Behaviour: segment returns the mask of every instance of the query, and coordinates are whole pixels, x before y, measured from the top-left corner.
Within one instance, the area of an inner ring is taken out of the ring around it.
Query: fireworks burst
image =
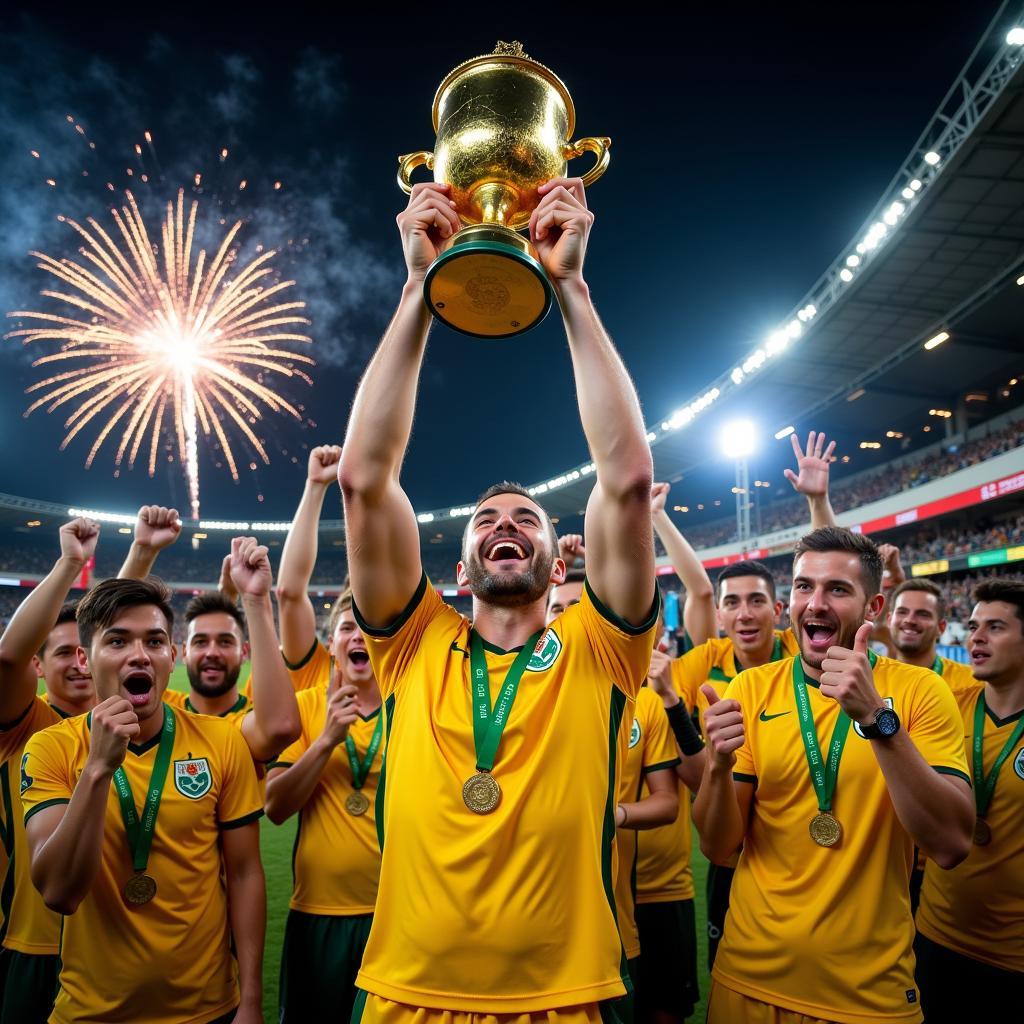
[[[199,432],[218,439],[233,478],[238,481],[237,465],[225,427],[233,424],[267,464],[270,459],[252,427],[262,416],[263,407],[301,419],[301,413],[263,380],[266,374],[313,381],[294,364],[313,364],[311,357],[278,346],[284,343],[310,343],[310,338],[294,331],[310,322],[299,314],[302,301],[280,301],[295,281],[273,281],[272,251],[264,252],[236,272],[238,221],[229,229],[210,260],[204,248],[192,259],[198,201],[187,204],[181,189],[176,203],[168,202],[159,246],[152,243],[133,195],[128,191],[124,208],[111,210],[123,247],[92,217],[84,225],[65,219],[84,241],[78,261],[32,252],[39,265],[71,290],[40,293],[75,308],[70,316],[19,310],[8,315],[40,323],[10,332],[6,337],[58,342],[60,350],[35,360],[33,366],[82,362],[30,386],[26,393],[41,393],[24,414],[72,405],[62,450],[94,419],[103,424],[85,461],[88,469],[111,434],[119,440],[114,463],[133,465],[148,436],[148,472],[152,477],[168,412],[188,482],[192,516],[199,519]]]

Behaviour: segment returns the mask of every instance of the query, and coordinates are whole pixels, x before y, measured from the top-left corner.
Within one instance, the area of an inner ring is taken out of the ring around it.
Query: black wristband
[[[692,756],[704,749],[704,743],[697,731],[696,727],[683,702],[679,702],[673,706],[666,709],[668,720],[681,752],[686,756]]]

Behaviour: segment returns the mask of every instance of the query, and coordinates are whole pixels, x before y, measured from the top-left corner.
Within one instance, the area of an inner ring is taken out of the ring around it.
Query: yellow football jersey
[[[679,788],[679,813],[674,823],[656,829],[637,832],[636,901],[638,905],[693,899],[695,894],[691,864],[692,831],[691,798],[689,790],[680,783]],[[648,790],[644,785],[641,797],[648,796]]]
[[[376,900],[381,858],[377,835],[374,803],[383,755],[381,742],[361,790],[371,806],[363,815],[354,816],[346,811],[346,799],[355,792],[346,744],[335,747],[299,817],[299,828],[293,856],[294,889],[289,906],[303,913],[340,916],[373,913]],[[292,767],[322,733],[326,719],[328,693],[325,687],[300,691],[297,700],[302,726],[300,738],[283,752],[269,769]],[[349,729],[360,761],[366,756],[383,709],[357,721]]]
[[[232,707],[216,716],[209,716],[231,721],[239,727],[244,716],[252,710],[251,700],[244,693],[239,693],[237,700]],[[178,711],[187,712],[193,714],[201,714],[192,703],[190,694],[168,689],[164,691],[163,700]]]
[[[801,736],[793,679],[795,658],[744,671],[729,687],[725,697],[738,700],[744,713],[745,741],[736,753],[735,777],[755,784],[750,818],[733,883],[723,938],[714,964],[713,977],[726,987],[757,1000],[809,1016],[853,1024],[882,1019],[911,1022],[922,1019],[914,980],[913,928],[908,890],[914,843],[899,822],[872,747],[853,724],[843,750],[832,810],[844,830],[838,846],[818,847],[807,828],[819,810]],[[935,685],[934,672],[879,657],[873,670],[880,697],[893,707],[921,755],[937,771],[968,779],[961,720],[949,688]],[[835,700],[822,696],[816,684],[808,678],[808,695],[823,758],[840,710]]]
[[[325,646],[316,639],[307,654],[296,664],[284,660],[296,692],[319,687],[326,689],[331,680],[332,659]]]
[[[964,689],[979,689],[984,685],[974,677],[972,667],[968,664],[960,663],[938,655],[934,669],[947,683],[953,691]]]
[[[928,861],[917,918],[918,930],[931,940],[957,952],[1007,971],[1024,972],[1024,737],[1002,765],[985,819],[991,830],[991,842],[986,845],[973,845],[967,859],[951,870],[944,871]],[[983,764],[986,778],[1021,717],[1021,713],[998,720],[986,706],[984,723]],[[975,709],[984,692],[981,687],[957,690],[954,695],[962,713],[964,745],[968,762],[972,760]]]
[[[58,1024],[74,1021],[137,1022],[164,1024],[211,1020],[230,1011],[238,1002],[237,968],[231,953],[226,891],[221,876],[220,831],[252,823],[262,815],[262,803],[253,764],[244,740],[233,725],[208,716],[177,714],[173,747],[147,870],[159,886],[154,901],[137,908],[126,905],[121,890],[134,873],[116,790],[111,786],[106,809],[101,865],[89,893],[74,914],[64,918],[60,987],[51,1021]],[[89,756],[91,715],[66,720],[30,738],[21,767],[21,788],[26,822],[38,809],[68,803]],[[147,791],[160,735],[139,747],[130,746],[123,766],[138,806]]]
[[[37,955],[55,955],[59,952],[60,916],[47,908],[31,881],[29,853],[24,828],[19,786],[21,764],[25,746],[30,737],[67,717],[41,698],[35,697],[22,716],[0,733],[0,789],[2,793],[2,809],[0,813],[0,836],[3,848],[0,852],[4,898],[0,900],[4,923],[0,930],[3,935],[3,946],[23,953]]]
[[[381,880],[373,925],[356,985],[386,999],[418,1007],[500,1013],[553,1009],[622,996],[624,962],[615,917],[615,807],[618,790],[620,725],[648,672],[658,610],[656,599],[648,623],[631,628],[602,605],[586,584],[583,597],[545,629],[526,667],[502,737],[493,774],[503,794],[491,814],[473,814],[462,801],[463,784],[476,772],[470,687],[470,622],[440,600],[425,576],[407,608],[389,630],[372,630],[356,613],[385,702],[388,744],[378,792],[378,827],[382,840]],[[500,692],[515,655],[485,643],[491,696]]]
[[[624,760],[619,792],[619,803],[637,802],[646,795],[644,780],[649,773],[662,769],[674,769],[679,760],[675,742],[661,698],[649,688],[643,687],[637,695],[632,720],[627,714],[622,725],[623,733],[628,729],[628,749]],[[618,860],[615,891],[619,928],[626,956],[630,960],[640,955],[640,941],[635,919],[634,890],[636,883],[638,841],[640,836],[650,834],[625,827],[617,830]]]

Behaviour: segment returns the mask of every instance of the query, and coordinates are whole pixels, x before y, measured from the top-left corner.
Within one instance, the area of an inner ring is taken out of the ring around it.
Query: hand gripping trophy
[[[432,113],[436,139],[434,152],[421,151],[399,157],[398,184],[408,194],[412,188],[411,174],[421,165],[433,170],[435,182],[449,184],[463,228],[453,235],[426,274],[424,298],[433,315],[461,333],[484,338],[508,337],[529,330],[544,319],[553,301],[553,290],[530,242],[518,232],[526,227],[539,201],[538,186],[567,172],[567,161],[590,151],[597,161],[582,178],[585,186],[597,180],[609,165],[610,138],[588,137],[570,142],[575,126],[575,109],[567,88],[552,71],[527,56],[519,42],[499,42],[492,54],[474,58],[454,68],[437,89]]]

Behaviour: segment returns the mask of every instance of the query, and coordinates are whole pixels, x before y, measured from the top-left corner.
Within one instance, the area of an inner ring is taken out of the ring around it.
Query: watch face
[[[900,721],[894,710],[887,708],[878,712],[876,719],[876,725],[880,733],[884,737],[888,737],[894,735],[899,729],[900,725]]]

